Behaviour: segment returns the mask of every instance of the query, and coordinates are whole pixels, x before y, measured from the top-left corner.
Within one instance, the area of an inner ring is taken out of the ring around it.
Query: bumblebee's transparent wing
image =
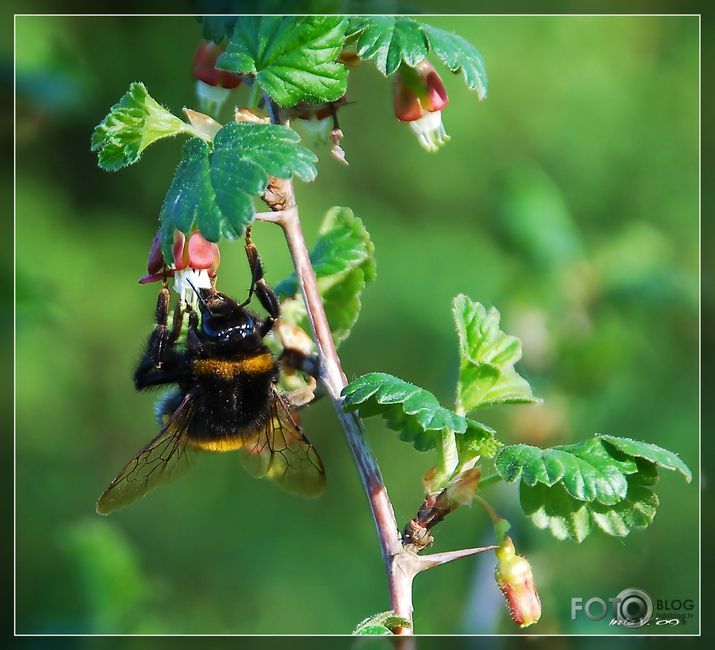
[[[307,497],[317,497],[323,492],[325,485],[325,473],[321,459],[315,449],[292,418],[289,407],[279,393],[274,388],[274,395],[268,420],[255,437],[246,442],[240,451],[244,466],[249,473],[257,477],[265,477],[275,482],[286,491]]]
[[[98,500],[96,509],[99,514],[107,515],[132,503],[149,492],[161,483],[168,483],[183,474],[190,466],[188,457],[186,453],[187,431],[191,407],[189,395],[187,395],[169,418],[163,429],[140,451],[129,462],[110,484]]]

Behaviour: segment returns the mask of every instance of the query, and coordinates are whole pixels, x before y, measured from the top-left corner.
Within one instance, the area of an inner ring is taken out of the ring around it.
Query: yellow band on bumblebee
[[[241,374],[258,374],[272,371],[275,366],[275,359],[269,352],[263,352],[257,355],[234,360],[212,359],[198,359],[194,361],[194,370],[197,375],[216,375],[227,380],[235,377]]]

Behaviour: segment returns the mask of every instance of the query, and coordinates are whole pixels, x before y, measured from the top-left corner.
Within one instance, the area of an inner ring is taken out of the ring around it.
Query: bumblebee
[[[176,388],[157,404],[157,413],[164,425],[158,434],[132,458],[109,485],[97,502],[97,513],[105,515],[129,505],[159,485],[175,479],[191,466],[192,451],[221,452],[239,450],[245,467],[253,476],[269,478],[288,491],[309,497],[318,496],[324,490],[325,474],[321,458],[294,420],[288,400],[277,389],[279,363],[263,341],[281,315],[277,297],[264,279],[262,264],[256,248],[247,236],[246,251],[252,277],[248,298],[241,304],[214,288],[195,290],[199,300],[198,311],[177,303],[172,324],[169,328],[170,294],[165,282],[159,294],[156,311],[156,324],[135,374],[136,388],[142,390],[173,384]],[[246,307],[254,295],[269,315],[264,319]],[[180,344],[184,313],[189,314],[184,346]]]

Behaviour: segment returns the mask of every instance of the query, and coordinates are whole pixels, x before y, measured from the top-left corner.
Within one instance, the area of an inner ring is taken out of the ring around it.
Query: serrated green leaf
[[[486,99],[487,93],[487,77],[483,57],[477,49],[464,38],[456,34],[425,24],[423,28],[428,38],[430,49],[445,65],[452,73],[461,73],[469,89],[476,91],[480,100]]]
[[[356,268],[364,268],[368,281],[374,280],[376,269],[373,244],[362,220],[355,216],[350,208],[335,206],[326,213],[320,228],[318,240],[310,253],[310,260],[318,280],[330,280],[330,285],[334,284]],[[297,294],[299,290],[297,275],[293,273],[275,285],[274,290],[279,298],[288,298]]]
[[[162,230],[162,249],[166,259],[173,259],[172,247],[175,228],[185,233],[197,227],[208,241],[216,242],[222,237],[233,239],[242,236],[247,226],[251,224],[255,210],[252,197],[259,196],[265,191],[270,177],[289,178],[293,175],[307,181],[313,180],[317,174],[315,154],[298,144],[299,136],[291,129],[281,125],[232,122],[220,129],[214,137],[213,147],[200,139],[192,139],[185,146],[183,156],[167,194],[160,215]]]
[[[407,17],[397,16],[356,16],[350,18],[347,35],[356,38],[356,47],[358,55],[363,59],[373,61],[382,74],[389,76],[396,72],[402,63],[413,68],[424,60],[430,52],[434,53],[452,73],[461,73],[469,89],[476,91],[480,100],[487,96],[487,77],[483,57],[473,45],[460,36]]]
[[[457,433],[465,433],[467,426],[465,418],[441,406],[435,396],[426,390],[386,373],[369,373],[358,378],[346,386],[342,393],[344,397],[344,407],[346,411],[359,410],[362,418],[380,414],[385,418],[390,428],[403,434],[403,438],[414,442],[416,449],[425,450],[433,448],[438,443],[438,434],[445,430]]]
[[[150,145],[160,139],[173,136],[183,132],[193,132],[189,125],[156,102],[148,93],[143,83],[133,82],[117,104],[112,106],[109,112],[93,131],[91,142],[91,150],[97,152],[99,166],[106,171],[116,171],[138,161],[143,151]]]
[[[362,292],[367,284],[373,281],[376,275],[376,265],[374,255],[374,246],[361,220],[349,208],[335,207],[329,210],[321,226],[319,239],[310,254],[311,261],[318,280],[318,285],[335,342],[339,344],[347,338],[359,315]],[[308,317],[302,302],[298,297],[299,288],[297,277],[294,273],[274,286],[275,293],[283,300],[297,298],[298,302],[290,307],[283,316],[309,331]]]
[[[360,267],[347,274],[338,282],[326,289],[321,289],[319,281],[318,285],[322,296],[327,318],[336,346],[340,345],[349,335],[359,316],[361,309],[361,295],[366,286],[365,273]]]
[[[392,631],[388,628],[382,625],[378,625],[367,625],[353,632],[354,635],[367,635],[371,636],[375,635],[380,636],[393,635]]]
[[[506,447],[499,451],[495,463],[497,471],[507,482],[521,477],[520,491],[522,507],[538,528],[547,528],[559,539],[571,538],[581,542],[591,531],[594,524],[609,536],[625,537],[633,528],[645,528],[653,521],[658,504],[658,497],[650,488],[657,483],[659,466],[679,471],[688,479],[690,471],[675,454],[656,446],[630,439],[611,436],[597,436],[586,442],[543,450],[526,445],[517,445]]]
[[[507,481],[513,481],[520,477],[526,485],[533,486],[537,483],[542,483],[550,487],[557,483],[562,483],[566,490],[576,499],[589,502],[595,500],[608,505],[612,505],[625,498],[627,488],[626,475],[635,473],[639,470],[633,460],[618,461],[609,454],[598,439],[595,438],[578,444],[544,449],[521,444],[504,447],[499,453],[495,463],[497,471]]]
[[[641,483],[638,475],[627,477],[627,493],[624,499],[613,505],[607,505],[596,502],[590,503],[574,499],[560,483],[550,487],[540,483],[530,488],[523,481],[520,487],[521,504],[524,511],[538,528],[547,529],[559,540],[570,538],[580,543],[594,530],[594,525],[608,535],[618,537],[625,537],[634,529],[645,529],[654,519],[659,501],[657,495],[650,489]]]
[[[656,464],[641,458],[636,457],[634,460],[638,468],[637,474],[642,485],[655,485],[659,480],[658,467]]]
[[[494,308],[487,310],[479,303],[473,301],[465,295],[460,294],[453,300],[453,314],[459,339],[460,355],[460,370],[457,400],[459,405],[467,412],[489,404],[512,403],[528,403],[541,401],[534,397],[528,382],[519,375],[514,368],[514,364],[522,357],[521,342],[515,337],[507,335],[499,329],[500,313]]]
[[[655,516],[659,502],[658,496],[650,489],[641,483],[638,476],[628,477],[628,492],[626,498],[614,506],[608,507],[598,504],[593,504],[589,507],[593,521],[604,533],[612,536],[623,537],[627,536],[632,529],[642,529],[651,524]]]
[[[380,414],[386,421],[389,428],[400,433],[400,439],[413,444],[417,450],[426,451],[440,445],[444,431],[455,433],[460,466],[479,456],[493,457],[502,444],[496,439],[494,430],[478,421],[463,416],[441,406],[435,396],[426,390],[386,373],[369,373],[353,381],[343,390],[345,410],[359,410],[361,418]]]
[[[521,507],[537,528],[549,530],[559,540],[571,538],[580,543],[591,533],[592,527],[587,503],[573,498],[560,483],[550,487],[538,482],[532,488],[522,482],[520,486],[520,499]]]
[[[411,621],[395,614],[393,610],[388,611],[379,613],[365,619],[358,624],[353,632],[354,635],[389,635],[393,634],[393,630],[398,627],[412,627]]]
[[[400,433],[400,437],[403,441],[410,442],[420,451],[426,451],[440,444],[442,434],[445,430],[464,435],[468,430],[470,436],[478,437],[492,432],[489,428],[441,406],[433,394],[422,388],[386,373],[369,373],[352,381],[341,391],[344,398],[343,406],[346,411],[359,410],[360,416],[364,418],[380,414],[385,420],[389,428]]]
[[[351,34],[359,33],[357,44],[357,53],[361,58],[373,61],[380,72],[387,76],[392,75],[403,62],[409,66],[414,67],[427,57],[429,45],[421,23],[406,17],[384,16],[366,16],[350,18],[349,30]]]
[[[601,435],[600,439],[608,445],[614,447],[623,453],[634,458],[639,458],[644,459],[654,464],[659,467],[681,473],[685,478],[688,483],[692,480],[692,473],[688,467],[677,454],[653,444],[628,438],[619,437],[608,435]]]
[[[482,406],[507,403],[513,404],[538,402],[539,400],[533,396],[529,383],[513,369],[503,370],[491,364],[484,363],[477,365],[466,364],[460,373],[459,398],[466,411],[471,411]]]
[[[345,94],[347,83],[347,70],[337,59],[343,47],[348,19],[338,16],[242,16],[237,20],[226,51],[217,59],[216,68],[236,73],[254,74],[258,85],[280,106],[292,106],[301,102],[317,103],[337,100]]]

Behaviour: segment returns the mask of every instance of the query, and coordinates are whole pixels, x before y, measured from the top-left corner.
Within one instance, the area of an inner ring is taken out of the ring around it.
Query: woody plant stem
[[[412,582],[417,573],[450,561],[495,548],[494,546],[481,547],[421,556],[403,545],[393,509],[376,459],[366,439],[363,424],[356,413],[344,411],[341,392],[348,382],[341,365],[317,285],[317,280],[303,236],[292,181],[279,181],[272,191],[272,197],[266,201],[275,211],[255,214],[256,220],[276,223],[282,228],[292,259],[311,324],[320,360],[319,379],[332,403],[352,453],[367,496],[379,538],[382,556],[385,563],[391,609],[400,617],[412,621]],[[396,634],[412,634],[411,626],[394,629]]]

